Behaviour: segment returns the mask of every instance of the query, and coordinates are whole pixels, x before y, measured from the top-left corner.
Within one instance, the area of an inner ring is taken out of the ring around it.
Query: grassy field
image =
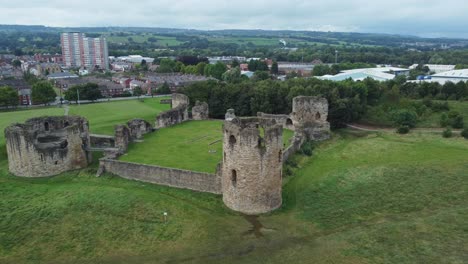
[[[217,165],[222,159],[222,125],[223,121],[196,121],[186,122],[170,128],[165,128],[157,131],[157,133],[147,134],[144,139],[144,143],[135,143],[130,145],[127,154],[120,157],[120,160],[176,168],[184,169],[202,172],[214,173]],[[293,135],[293,131],[285,129],[283,139],[286,145],[289,140]]]
[[[375,107],[370,107],[367,112],[365,116],[361,120],[362,122],[375,125],[392,126],[393,123],[391,119],[390,111],[383,109],[380,105]],[[415,127],[428,128],[440,128],[440,123],[439,123],[442,112],[433,112],[428,109],[428,112],[421,117],[419,119]],[[464,118],[466,124],[468,124],[468,102],[448,101],[450,109],[450,111],[456,111],[461,114]],[[441,100],[437,102],[442,102]]]
[[[71,105],[69,113],[71,115],[78,115],[86,117],[90,124],[91,133],[106,134],[112,135],[115,124],[122,124],[133,118],[142,118],[153,124],[155,120],[156,115],[161,112],[169,109],[171,105],[165,104],[161,104],[159,103],[162,98],[147,98],[142,102],[135,100],[116,101],[110,102],[76,106],[78,105]]]
[[[132,41],[138,43],[149,42],[148,38],[154,37],[152,38],[158,39],[156,43],[162,47],[169,46],[177,46],[184,43],[176,39],[176,37],[161,36],[148,34],[145,35],[141,35],[121,36],[112,36],[108,35],[106,36],[107,40],[111,43],[129,43],[129,39],[130,37],[134,40]]]
[[[283,207],[275,212],[257,217],[246,217],[225,208],[220,196],[183,190],[126,180],[109,175],[95,178],[96,164],[87,169],[44,179],[27,179],[15,177],[8,173],[6,157],[2,155],[0,161],[0,263],[286,263],[464,263],[468,257],[468,141],[459,137],[444,139],[439,135],[412,133],[402,136],[391,133],[366,133],[344,130],[334,133],[332,139],[319,145],[312,157],[294,156],[297,166],[283,187]],[[30,111],[0,113],[1,131],[6,124],[35,116]],[[63,109],[41,109],[36,114],[63,114]],[[205,122],[190,122],[182,125],[197,125]],[[163,212],[168,212],[167,222],[162,218]],[[4,150],[4,142],[0,141],[0,147]],[[97,129],[106,132],[107,127]],[[162,130],[155,135],[166,133]]]

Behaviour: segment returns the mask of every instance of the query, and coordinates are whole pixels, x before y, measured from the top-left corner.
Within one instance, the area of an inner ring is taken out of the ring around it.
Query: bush
[[[440,120],[439,122],[441,127],[445,127],[449,126],[450,122],[449,118],[448,118],[447,114],[443,113],[441,116]]]
[[[307,141],[302,145],[300,150],[302,154],[308,156],[312,156],[315,146],[312,141]]]
[[[444,133],[442,134],[444,138],[448,138],[452,137],[452,130],[449,128],[448,128],[442,132]]]
[[[461,131],[461,136],[465,138],[466,139],[468,139],[468,128],[466,128]]]
[[[432,111],[436,112],[449,111],[450,109],[448,103],[449,102],[432,102],[430,107]]]
[[[460,129],[464,127],[464,121],[462,116],[459,115],[457,116],[456,117],[452,119],[451,124],[453,128],[455,128]]]
[[[409,133],[410,129],[410,127],[405,125],[403,126],[401,126],[397,128],[397,133],[401,134],[405,134]]]
[[[416,125],[417,119],[417,114],[413,111],[411,111],[406,109],[402,109],[400,110],[394,111],[392,114],[392,119],[395,125],[400,126],[407,126],[411,128],[412,128]]]

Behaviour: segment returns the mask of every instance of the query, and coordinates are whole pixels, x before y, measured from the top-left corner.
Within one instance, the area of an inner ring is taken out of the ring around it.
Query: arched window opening
[[[286,121],[286,125],[293,125],[293,123],[291,119],[289,117]]]
[[[316,120],[320,120],[321,118],[321,116],[319,112],[317,112],[315,118]]]
[[[237,141],[234,135],[231,135],[229,138],[229,143],[232,147],[235,143],[236,144]]]
[[[49,124],[50,123],[46,122],[45,121],[44,126],[45,131],[49,131]]]
[[[64,127],[68,127],[69,126],[69,122],[67,120],[64,124]]]

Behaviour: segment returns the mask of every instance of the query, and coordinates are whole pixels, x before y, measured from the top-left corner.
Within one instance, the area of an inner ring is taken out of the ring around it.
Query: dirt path
[[[383,131],[388,132],[392,132],[396,130],[395,128],[382,127],[376,126],[353,123],[351,124],[347,124],[347,127],[363,131],[376,132]],[[441,133],[446,129],[442,128],[413,128],[415,129],[411,129],[411,131],[427,133]],[[462,131],[458,129],[455,129],[451,131],[454,133],[459,133]]]
[[[69,112],[69,108],[70,109],[68,104],[65,104],[64,107],[64,115],[67,116],[68,116]]]

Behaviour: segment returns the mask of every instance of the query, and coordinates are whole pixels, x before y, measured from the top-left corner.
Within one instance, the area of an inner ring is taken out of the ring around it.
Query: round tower
[[[92,159],[91,154],[87,150],[90,144],[88,120],[75,116],[59,116],[57,117],[43,117],[30,119],[23,124],[13,124],[5,129],[5,134],[9,168],[10,172],[17,176],[30,177],[42,177],[55,175],[66,171],[84,168],[88,166]]]
[[[223,149],[222,182],[223,200],[227,207],[246,214],[257,214],[269,212],[280,207],[282,203],[281,191],[282,187],[282,161],[283,151],[282,126],[277,124],[274,120],[253,117],[251,118],[235,118],[231,121],[225,121],[223,128],[224,137],[223,140]]]

